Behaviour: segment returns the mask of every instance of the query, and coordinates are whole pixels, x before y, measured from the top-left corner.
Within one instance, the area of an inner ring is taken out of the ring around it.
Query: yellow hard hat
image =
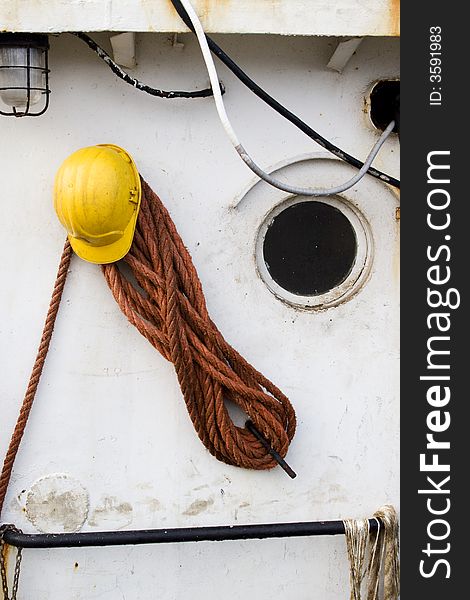
[[[105,264],[117,261],[127,254],[131,246],[141,199],[141,185],[139,173],[130,155],[120,147],[109,144],[103,144],[80,149],[72,154],[63,162],[56,175],[54,190],[54,207],[60,221],[68,233],[68,238],[73,249],[80,258],[93,263]]]

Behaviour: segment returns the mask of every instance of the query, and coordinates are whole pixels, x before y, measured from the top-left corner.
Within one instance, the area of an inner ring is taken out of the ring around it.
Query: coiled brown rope
[[[129,266],[139,286],[133,285],[124,275],[117,264],[103,265],[103,271],[113,295],[127,318],[167,360],[173,362],[190,417],[201,441],[216,458],[228,464],[254,469],[270,469],[278,464],[265,447],[248,429],[236,426],[231,419],[226,402],[231,401],[242,409],[274,450],[284,457],[295,432],[296,423],[295,412],[287,397],[228,344],[208,315],[202,287],[193,263],[167,211],[156,194],[142,179],[143,196],[132,248],[124,260]]]
[[[5,458],[0,478],[0,516],[3,505],[14,462],[23,436],[26,425],[33,403],[51,340],[55,322],[63,291],[72,254],[72,250],[68,239],[65,243],[56,278],[50,303],[36,357],[24,398]]]
[[[281,457],[285,456],[295,431],[296,421],[294,409],[285,395],[251,365],[227,343],[208,315],[200,281],[191,259],[167,211],[156,194],[142,179],[143,195],[133,246],[125,259],[141,289],[136,288],[124,277],[116,264],[103,266],[104,275],[118,304],[129,320],[166,359],[173,362],[192,422],[202,442],[216,458],[228,464],[255,469],[268,469],[277,465],[276,461],[255,435],[246,429],[235,426],[227,410],[226,401],[233,401],[249,416],[256,428]],[[72,252],[70,244],[66,241],[60,263],[38,351],[20,412],[7,452],[0,477],[0,516],[13,466],[33,403],[49,347],[70,263]]]

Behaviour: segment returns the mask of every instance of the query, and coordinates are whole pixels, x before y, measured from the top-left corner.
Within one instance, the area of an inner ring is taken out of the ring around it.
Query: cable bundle
[[[201,441],[216,458],[228,464],[254,469],[270,469],[278,464],[262,442],[248,429],[236,426],[227,409],[226,400],[235,403],[248,415],[256,428],[278,454],[284,457],[295,432],[296,423],[295,412],[287,397],[228,344],[209,316],[201,284],[191,258],[162,202],[142,179],[142,200],[133,245],[125,259],[139,287],[126,278],[116,263],[103,266],[104,275],[117,302],[128,319],[168,361],[173,362],[190,417]]]
[[[291,193],[315,196],[320,195],[330,195],[341,192],[333,190],[306,190],[300,191],[291,186],[287,186],[282,182],[273,179],[254,162],[239,142],[225,112],[221,96],[217,94],[217,75],[214,64],[210,56],[210,51],[251,91],[279,114],[289,121],[314,141],[337,157],[360,170],[360,174],[342,186],[342,192],[352,186],[366,173],[395,187],[400,189],[400,181],[372,167],[372,162],[376,154],[388,136],[394,130],[395,122],[382,136],[372,150],[364,163],[339,148],[322,136],[285,107],[263,89],[240,68],[204,31],[190,0],[171,0],[176,11],[187,27],[196,34],[211,81],[219,117],[230,140],[242,159],[253,172],[273,186]]]

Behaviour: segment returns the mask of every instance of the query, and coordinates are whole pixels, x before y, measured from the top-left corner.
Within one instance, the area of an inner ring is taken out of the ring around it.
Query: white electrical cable
[[[315,189],[292,186],[274,178],[264,171],[255,163],[239,141],[226,112],[219,86],[219,79],[217,73],[202,25],[190,1],[186,0],[180,0],[186,11],[194,27],[209,76],[219,118],[232,144],[237,152],[250,169],[262,179],[272,186],[295,195],[316,196],[323,196],[339,194],[352,187],[366,174],[377,154],[395,127],[395,123],[393,120],[384,131],[372,149],[363,165],[356,175],[346,182],[338,186],[327,189]]]

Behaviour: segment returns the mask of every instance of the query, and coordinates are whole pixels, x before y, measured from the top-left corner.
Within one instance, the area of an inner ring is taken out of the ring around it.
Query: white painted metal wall
[[[222,33],[273,33],[287,35],[399,36],[400,28],[400,0],[335,0],[334,4],[324,0],[193,0],[194,6],[200,16],[207,31]],[[0,0],[0,30],[48,32],[77,31],[98,31],[183,32],[188,30],[175,11],[170,0]]]
[[[163,199],[192,255],[201,278],[212,317],[228,340],[288,395],[297,409],[299,428],[287,458],[299,475],[292,481],[281,470],[250,472],[224,465],[208,454],[193,431],[172,367],[129,325],[111,296],[99,268],[74,258],[47,363],[11,482],[3,517],[29,532],[37,531],[25,513],[27,496],[35,482],[46,475],[67,474],[89,492],[89,508],[83,531],[94,530],[367,517],[383,503],[398,504],[398,200],[387,186],[369,177],[346,196],[370,222],[375,246],[371,276],[361,292],[349,302],[324,312],[301,312],[277,300],[257,275],[253,254],[257,227],[279,199],[258,185],[238,210],[230,209],[252,178],[223,135],[211,99],[164,101],[141,94],[119,80],[78,40],[65,34],[51,40],[51,106],[43,118],[0,119],[1,224],[2,285],[0,293],[2,386],[0,400],[0,456],[6,450],[35,354],[64,238],[51,204],[53,177],[62,160],[80,146],[109,142],[124,146],[134,157],[142,174]],[[348,573],[344,537],[96,549],[24,551],[21,595],[39,600],[77,599],[127,600],[248,597],[299,600],[335,600],[348,597]],[[356,156],[364,158],[377,136],[363,109],[368,87],[378,78],[398,77],[399,50],[398,39],[365,39],[342,75],[325,68],[335,46],[334,39],[239,36],[218,36],[218,41],[263,85],[327,137]],[[257,100],[224,70],[227,109],[248,150],[265,166],[320,149]],[[191,89],[208,83],[195,41],[183,35],[184,49],[173,48],[168,35],[139,34],[137,77],[166,88]],[[294,167],[295,182],[325,185],[349,176],[350,167],[328,163],[324,168]],[[389,141],[375,166],[398,175],[398,141]],[[67,511],[37,518],[44,529],[59,530],[69,523]]]

